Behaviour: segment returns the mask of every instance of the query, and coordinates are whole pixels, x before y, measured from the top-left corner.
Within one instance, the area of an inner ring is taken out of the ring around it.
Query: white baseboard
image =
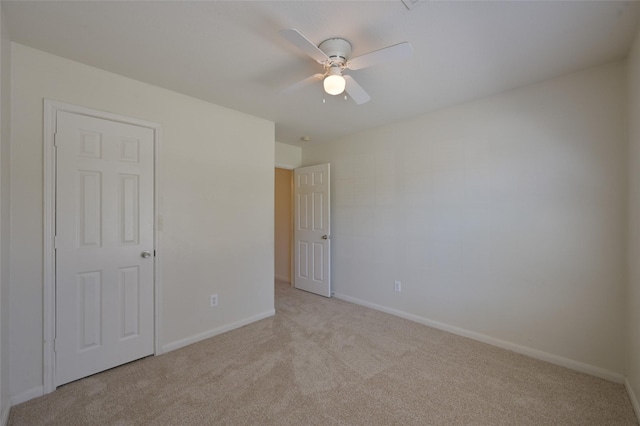
[[[169,352],[215,336],[241,327],[249,324],[275,315],[275,309],[271,309],[263,313],[238,321],[201,333],[167,344],[162,347],[162,353]]]
[[[11,401],[9,398],[4,405],[3,403],[3,408],[1,414],[0,421],[0,425],[3,426],[7,426],[10,412],[11,408]]]
[[[635,412],[638,422],[640,422],[640,404],[629,381],[628,382],[628,378],[625,378],[625,386]]]
[[[275,278],[277,280],[283,281],[287,283],[290,283],[290,279],[287,277],[280,275],[275,275],[274,279]]]
[[[483,334],[450,325],[391,308],[379,305],[346,295],[339,293],[335,293],[333,297],[384,312],[428,326],[495,346],[571,369],[621,384],[625,381],[624,375],[566,358],[548,353],[535,349],[488,336]]]
[[[34,388],[33,388],[18,394],[11,397],[11,407],[21,403],[44,395],[44,386],[39,386]]]

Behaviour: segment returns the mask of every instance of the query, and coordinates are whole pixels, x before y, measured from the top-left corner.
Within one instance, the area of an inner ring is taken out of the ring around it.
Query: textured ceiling
[[[640,2],[591,1],[491,1],[428,1],[409,11],[400,0],[381,1],[175,1],[69,1],[2,1],[12,41],[276,122],[276,141],[299,145],[327,141],[406,118],[625,57],[638,26]],[[410,59],[350,72],[373,99],[360,106],[342,97],[323,96],[320,82],[284,95],[285,87],[321,70],[320,66],[279,36],[279,29],[296,28],[316,44],[334,36],[349,39],[355,56],[404,41],[410,42],[415,52]],[[313,142],[300,142],[301,136],[310,136]]]

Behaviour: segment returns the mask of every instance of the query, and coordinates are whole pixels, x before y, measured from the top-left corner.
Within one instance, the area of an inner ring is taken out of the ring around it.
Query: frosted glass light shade
[[[344,91],[346,86],[346,82],[343,76],[339,74],[331,74],[325,78],[323,83],[325,92],[331,95],[339,95]]]

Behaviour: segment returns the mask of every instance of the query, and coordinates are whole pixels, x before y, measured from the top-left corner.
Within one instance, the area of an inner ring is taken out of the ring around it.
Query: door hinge
[[[59,243],[59,239],[57,235],[55,236],[54,237],[54,249],[58,249]]]
[[[53,344],[54,342],[53,347],[54,352],[57,352],[57,339],[54,339]]]
[[[57,146],[58,142],[57,144],[58,140],[57,142],[57,133],[58,132],[54,133],[53,138],[53,142],[54,146]]]

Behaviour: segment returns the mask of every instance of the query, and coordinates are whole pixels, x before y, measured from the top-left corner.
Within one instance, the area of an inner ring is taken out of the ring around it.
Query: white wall
[[[287,169],[293,169],[301,166],[302,162],[302,148],[278,142],[275,142],[275,163],[276,167]]]
[[[10,255],[9,246],[9,190],[10,130],[10,44],[8,34],[8,28],[5,21],[5,14],[1,12],[4,4],[0,4],[0,423],[7,418],[10,406],[9,375],[9,287]]]
[[[161,345],[171,348],[186,344],[232,325],[273,313],[274,239],[273,234],[274,212],[274,123],[54,56],[12,43],[11,232],[11,394],[32,395],[42,384],[42,315],[43,173],[42,122],[43,98],[51,99],[160,123],[163,131],[163,144],[160,182],[161,188],[164,298]],[[219,306],[213,310],[209,306],[210,293],[219,294]]]
[[[636,413],[640,417],[640,354],[640,212],[640,121],[637,117],[640,117],[640,32],[639,30],[628,58],[628,90],[629,108],[628,113],[629,163],[629,235],[628,258],[629,283],[627,297],[627,332],[626,363],[627,387],[630,391]]]
[[[625,232],[625,76],[623,63],[614,63],[372,130],[330,143],[303,148],[303,164],[332,163],[332,249],[334,290],[341,296],[370,304],[484,340],[619,381],[623,375]],[[402,280],[402,293],[393,292],[393,280]]]

